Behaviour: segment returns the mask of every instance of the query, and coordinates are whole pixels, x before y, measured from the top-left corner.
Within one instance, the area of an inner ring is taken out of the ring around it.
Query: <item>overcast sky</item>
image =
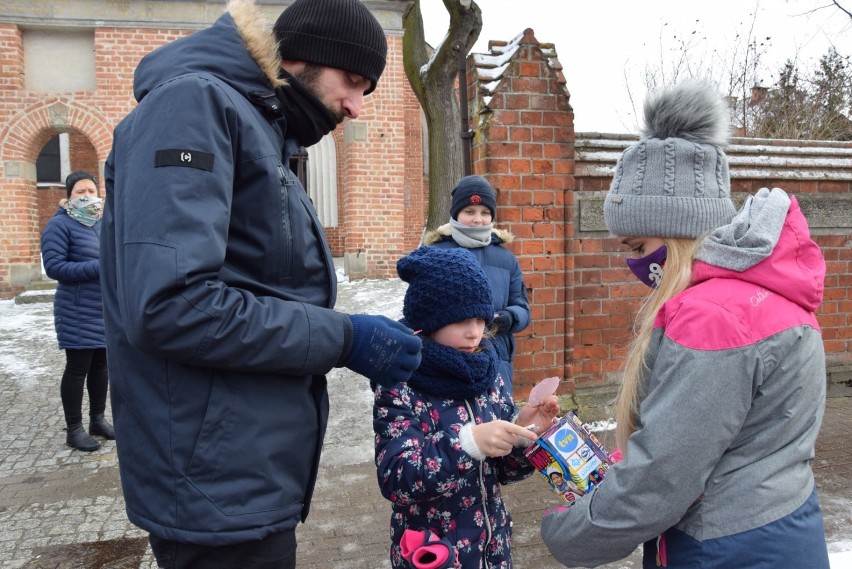
[[[566,78],[575,112],[576,131],[616,132],[638,132],[633,108],[627,96],[629,82],[640,105],[646,91],[641,76],[648,67],[661,68],[660,60],[678,52],[676,38],[689,41],[695,61],[729,60],[735,45],[745,45],[736,34],[747,35],[753,22],[752,36],[762,40],[769,37],[763,61],[768,68],[762,75],[764,85],[771,86],[784,60],[798,57],[802,69],[812,69],[832,44],[841,55],[852,56],[852,18],[833,7],[811,12],[818,5],[831,5],[831,0],[720,0],[697,2],[677,0],[582,0],[476,0],[483,13],[483,30],[473,52],[486,53],[489,40],[509,40],[531,27],[540,42],[554,44]],[[421,0],[427,42],[437,46],[446,32],[449,18],[441,0]],[[852,0],[841,0],[841,4],[852,11]]]

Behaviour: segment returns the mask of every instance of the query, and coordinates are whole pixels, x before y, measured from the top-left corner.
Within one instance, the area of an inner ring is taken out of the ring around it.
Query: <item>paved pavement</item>
[[[50,304],[27,309],[36,326],[19,325],[17,312],[0,310],[0,512],[0,568],[109,569],[156,569],[145,534],[126,520],[120,486],[114,442],[106,442],[100,450],[90,454],[70,450],[65,444],[58,385],[65,358],[55,345]],[[298,565],[299,569],[376,569],[390,567],[387,558],[389,508],[378,492],[374,469],[369,457],[369,393],[362,378],[340,373],[331,380],[333,415],[312,511],[308,521],[297,530],[299,542]],[[826,519],[829,544],[844,543],[843,550],[852,546],[852,396],[829,399],[814,464]],[[559,567],[541,543],[538,531],[542,510],[554,504],[554,496],[538,474],[528,480],[505,488],[504,496],[515,521],[514,557],[516,568],[548,569]],[[606,566],[610,569],[641,566],[636,553],[629,559]],[[354,415],[345,413],[346,406],[357,408]]]

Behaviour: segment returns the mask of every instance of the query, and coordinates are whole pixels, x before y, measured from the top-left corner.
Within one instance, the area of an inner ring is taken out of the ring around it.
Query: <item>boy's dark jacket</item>
[[[328,414],[325,374],[341,359],[347,316],[333,311],[337,280],[322,229],[307,195],[286,164],[297,143],[287,138],[284,120],[263,102],[275,101],[279,58],[274,39],[257,7],[250,1],[238,0],[210,27],[162,47],[144,58],[136,71],[134,88],[139,105],[118,125],[105,171],[108,189],[101,242],[102,276],[113,411],[123,492],[130,521],[166,539],[210,545],[223,545],[254,540],[292,527],[307,516]]]

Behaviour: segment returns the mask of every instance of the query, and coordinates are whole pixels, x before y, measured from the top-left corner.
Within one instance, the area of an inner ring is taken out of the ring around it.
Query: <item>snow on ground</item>
[[[33,350],[27,348],[39,346],[43,348],[58,350],[53,319],[52,304],[15,305],[13,300],[0,301],[0,372],[12,376],[25,387],[34,385],[36,376],[49,372],[51,366],[44,359],[43,350]]]
[[[322,454],[322,465],[333,464],[337,466],[356,464],[372,461],[374,457],[373,446],[372,414],[373,396],[367,379],[345,368],[335,368],[327,376],[329,384],[330,417]],[[402,318],[402,301],[408,284],[398,279],[381,280],[361,280],[351,282],[347,280],[338,283],[338,297],[336,309],[350,314],[361,313],[383,315],[395,320]]]

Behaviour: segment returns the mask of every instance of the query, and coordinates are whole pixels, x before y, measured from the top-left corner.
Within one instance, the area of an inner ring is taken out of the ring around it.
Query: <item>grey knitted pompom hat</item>
[[[729,222],[737,212],[730,198],[730,183],[727,157],[722,149],[727,143],[730,126],[728,111],[723,100],[712,86],[704,82],[691,80],[650,95],[644,103],[645,126],[640,140],[627,148],[619,159],[611,186],[604,203],[604,219],[609,232],[621,237],[695,238]]]

